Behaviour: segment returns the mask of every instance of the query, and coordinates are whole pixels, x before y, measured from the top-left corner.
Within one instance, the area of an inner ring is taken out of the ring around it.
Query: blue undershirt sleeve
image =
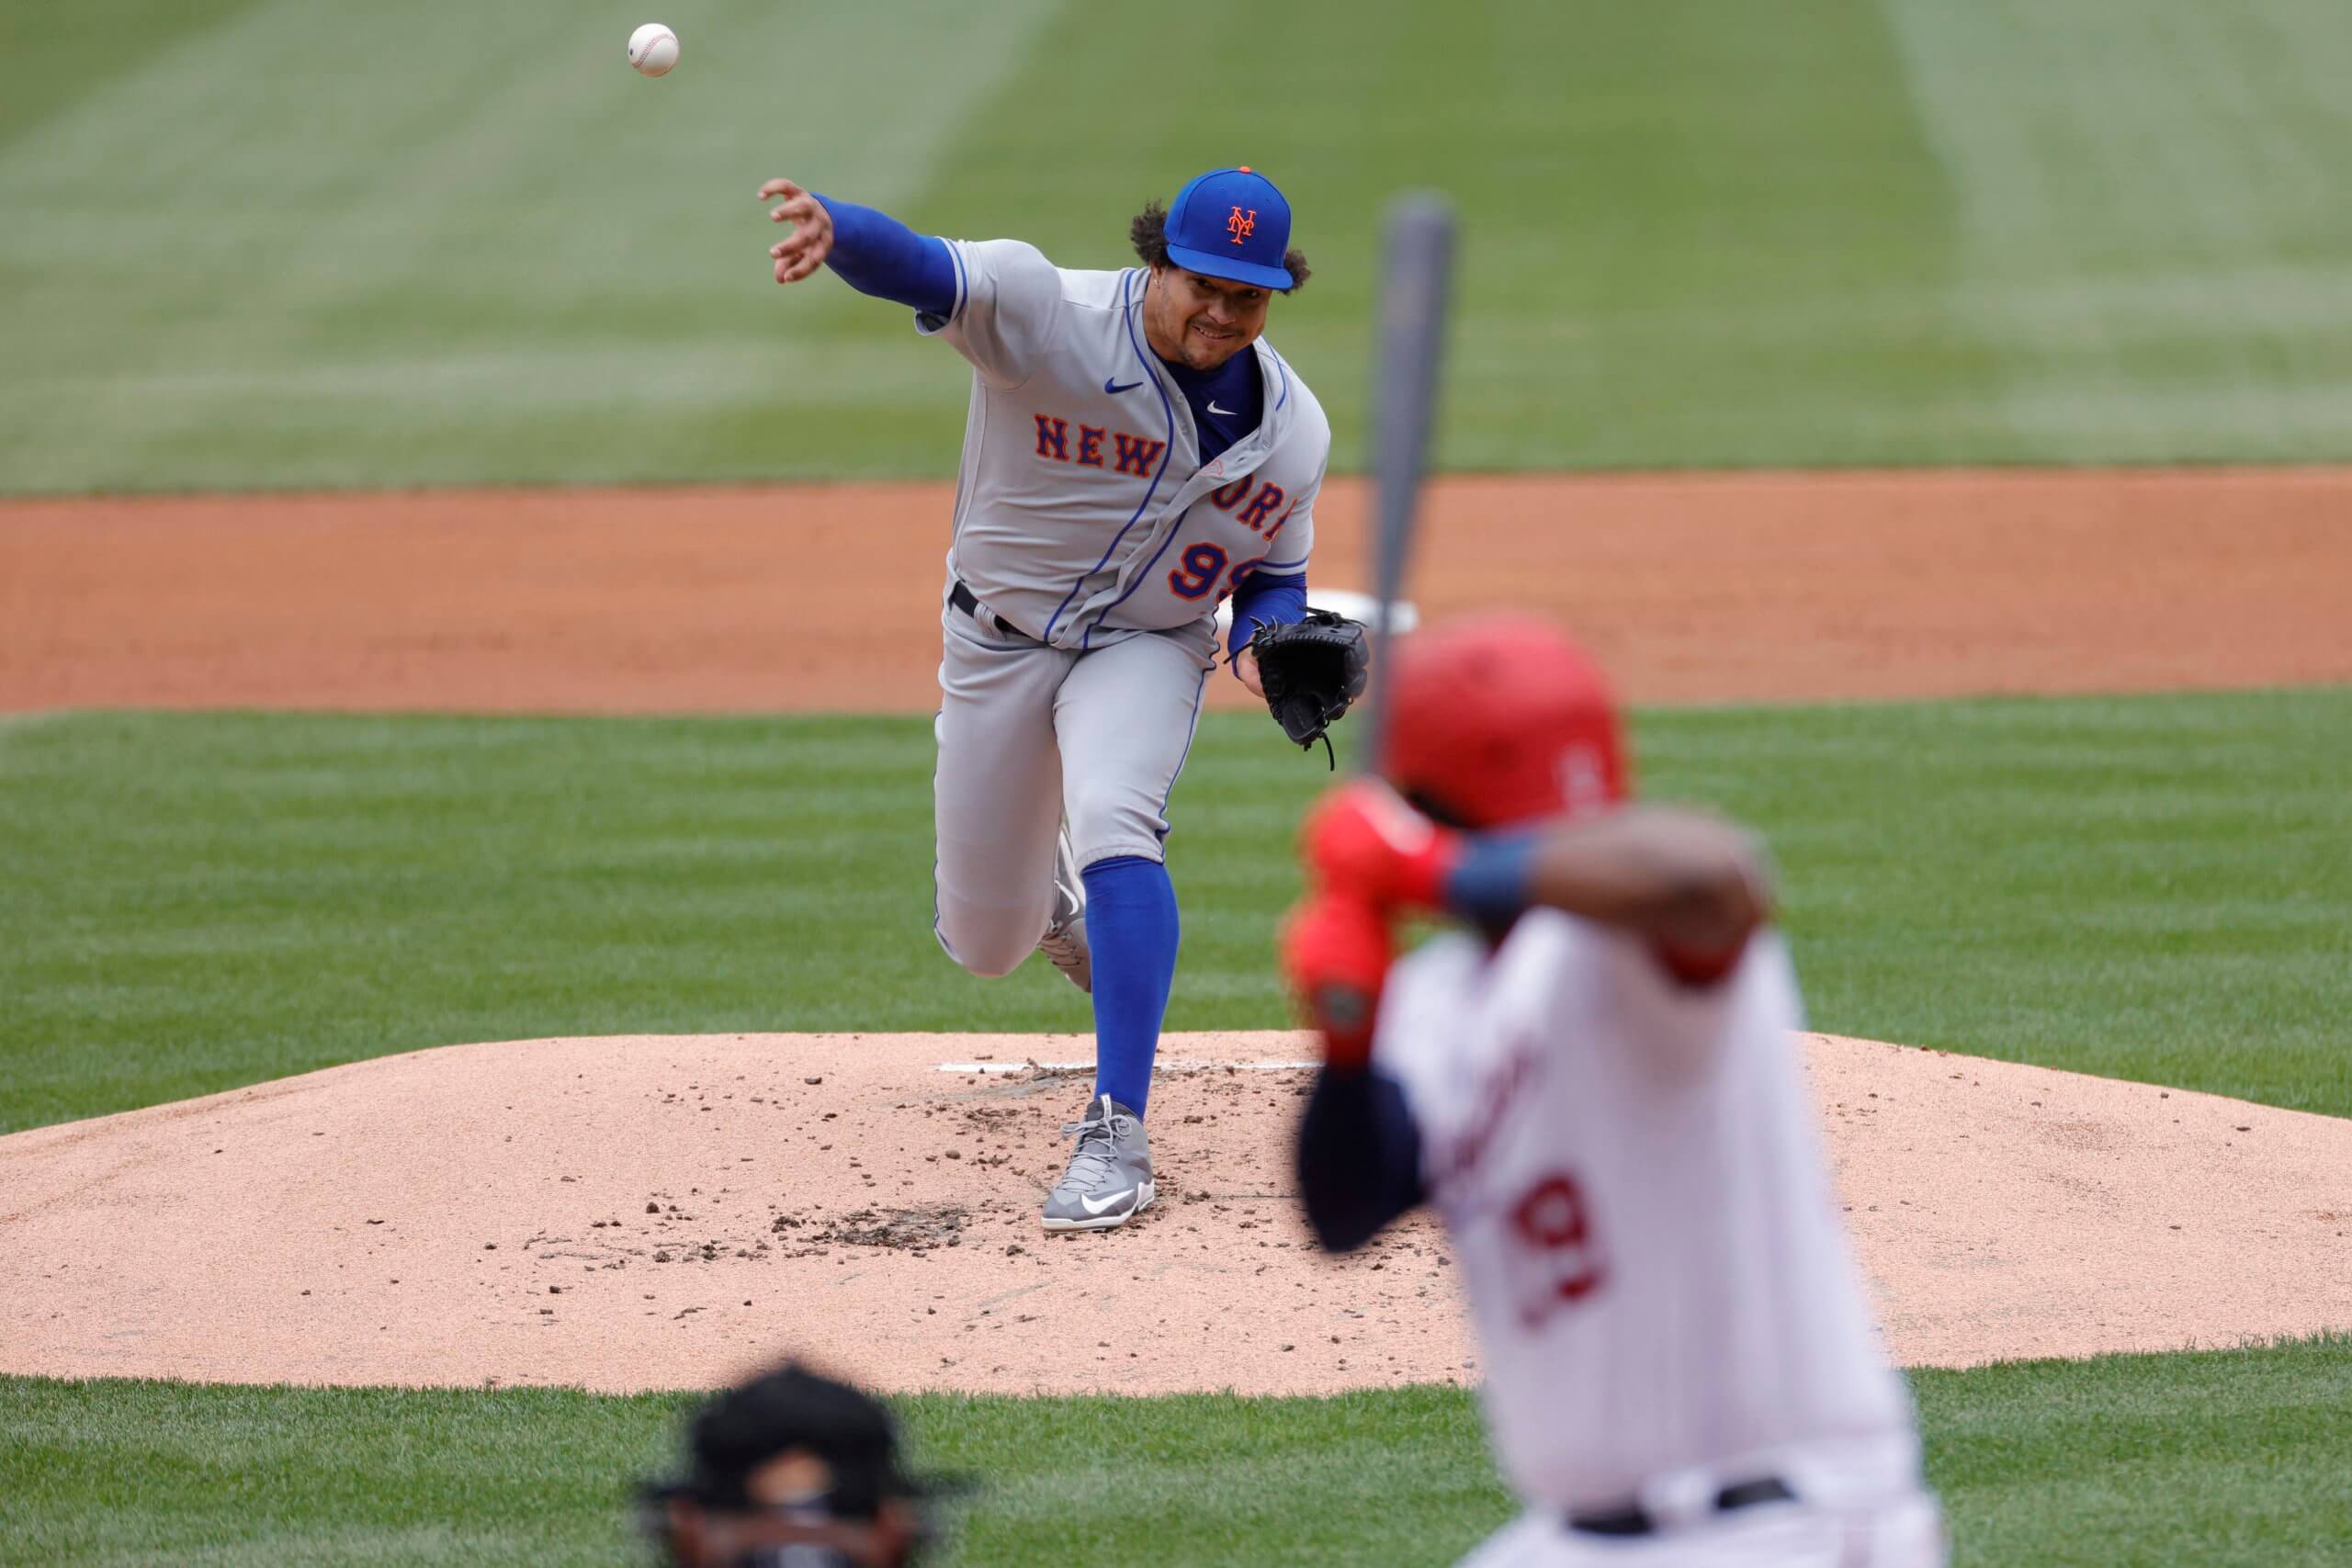
[[[1318,1073],[1302,1121],[1296,1154],[1298,1178],[1307,1220],[1320,1245],[1330,1252],[1356,1249],[1423,1200],[1420,1137],[1399,1082],[1375,1068],[1335,1071],[1328,1066]]]
[[[1470,836],[1460,859],[1443,886],[1447,909],[1487,927],[1507,926],[1530,906],[1529,885],[1542,836],[1534,830],[1499,831]]]
[[[942,239],[919,234],[880,210],[811,192],[831,216],[834,230],[833,246],[825,264],[857,291],[901,304],[918,311],[943,317],[952,314],[957,303],[956,271],[947,243]]]
[[[1294,623],[1303,618],[1306,605],[1306,581],[1305,574],[1270,575],[1261,570],[1248,575],[1234,595],[1231,632],[1228,640],[1228,660],[1238,655],[1260,624],[1275,625]]]

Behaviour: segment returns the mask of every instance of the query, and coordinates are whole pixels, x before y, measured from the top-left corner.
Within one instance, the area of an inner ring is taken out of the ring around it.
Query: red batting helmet
[[[1556,626],[1531,615],[1494,615],[1448,623],[1401,639],[1390,660],[1387,731],[1381,747],[1381,772],[1400,792],[1446,820],[1469,829],[1488,829],[1539,817],[1581,814],[1621,803],[1631,790],[1621,717],[1608,682],[1588,654]]]

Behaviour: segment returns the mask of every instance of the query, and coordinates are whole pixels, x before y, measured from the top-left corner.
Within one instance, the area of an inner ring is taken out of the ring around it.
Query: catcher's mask
[[[1405,795],[1437,818],[1467,829],[1486,829],[1542,817],[1576,816],[1620,805],[1630,794],[1629,768],[1620,716],[1611,689],[1594,661],[1560,627],[1532,615],[1494,615],[1446,623],[1402,638],[1391,660],[1387,730],[1381,746],[1381,773]]]
[[[959,1482],[911,1477],[900,1467],[893,1422],[882,1404],[854,1387],[791,1363],[717,1396],[693,1417],[687,1435],[687,1470],[684,1476],[641,1489],[644,1528],[683,1568],[898,1568],[915,1560],[932,1535],[923,1500],[962,1489]]]

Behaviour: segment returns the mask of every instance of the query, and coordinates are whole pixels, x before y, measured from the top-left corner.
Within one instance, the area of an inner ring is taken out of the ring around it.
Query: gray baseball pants
[[[1067,820],[1080,867],[1123,855],[1162,860],[1168,799],[1189,750],[1215,654],[1215,626],[1207,619],[1175,630],[1137,633],[1083,652],[1051,648],[999,626],[984,609],[977,616],[948,604],[943,608],[942,705],[935,728],[935,934],[948,954],[972,974],[992,976],[1011,973],[1035,948],[1051,916],[1057,829]]]

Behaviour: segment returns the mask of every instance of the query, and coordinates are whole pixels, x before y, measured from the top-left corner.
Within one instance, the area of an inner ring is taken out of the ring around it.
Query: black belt
[[[1597,1512],[1571,1511],[1566,1521],[1569,1529],[1582,1533],[1617,1537],[1643,1536],[1654,1533],[1660,1528],[1655,1518],[1638,1503]],[[1764,1503],[1794,1500],[1796,1495],[1782,1479],[1768,1476],[1726,1486],[1716,1493],[1713,1504],[1716,1512],[1728,1512]]]
[[[951,607],[967,615],[978,624],[1001,635],[1032,641],[1035,640],[990,612],[983,610],[977,598],[966,584],[959,580],[953,582],[948,601]]]

